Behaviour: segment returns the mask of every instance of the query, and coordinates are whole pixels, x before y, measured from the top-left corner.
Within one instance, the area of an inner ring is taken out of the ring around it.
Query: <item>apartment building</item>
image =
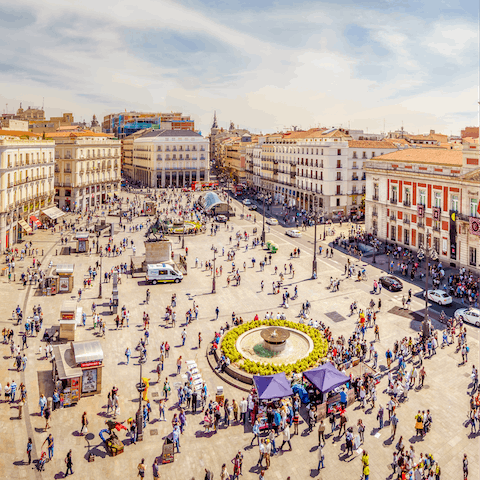
[[[396,151],[398,147],[391,141],[352,140],[348,131],[340,129],[323,130],[313,129],[307,131],[296,131],[259,137],[257,146],[246,149],[246,164],[250,174],[246,179],[250,185],[271,195],[276,203],[292,206],[309,211],[313,209],[314,203],[327,218],[334,216],[346,216],[356,213],[361,206],[365,192],[365,176],[363,170],[363,160],[389,152]]]
[[[209,141],[200,134],[190,130],[160,130],[152,129],[146,131],[133,140],[133,151],[132,164],[126,168],[131,179],[153,188],[169,187],[170,186],[177,187],[190,185],[194,181],[209,181]]]
[[[428,247],[434,249],[443,263],[480,269],[480,191],[479,144],[465,143],[462,149],[447,148],[410,148],[376,157],[365,162],[364,169],[367,177],[366,192],[366,230],[381,240],[414,250],[428,243]]]
[[[45,215],[51,214],[54,204],[54,190],[55,142],[51,140],[45,140],[40,137],[21,131],[0,131],[0,249],[2,253],[41,225],[40,219]]]
[[[68,210],[87,209],[104,203],[116,193],[120,191],[121,177],[121,167],[120,158],[121,142],[103,133],[96,133],[89,131],[82,131],[78,132],[54,132],[47,136],[55,140],[55,200],[60,208]]]

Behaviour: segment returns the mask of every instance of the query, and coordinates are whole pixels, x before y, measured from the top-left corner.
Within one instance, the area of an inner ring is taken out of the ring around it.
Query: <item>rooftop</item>
[[[453,166],[463,166],[463,155],[461,150],[450,150],[443,148],[408,148],[389,153],[379,156],[373,158],[368,161],[377,162],[393,162],[416,163]]]
[[[396,149],[396,147],[392,141],[383,141],[363,140],[349,140],[348,143],[350,148],[385,148]]]
[[[200,134],[191,130],[153,130],[147,132],[141,136],[141,138],[160,137],[197,137],[204,138]]]
[[[29,132],[27,131],[6,130],[5,130],[0,130],[0,136],[24,137],[35,138],[41,138],[43,134]]]

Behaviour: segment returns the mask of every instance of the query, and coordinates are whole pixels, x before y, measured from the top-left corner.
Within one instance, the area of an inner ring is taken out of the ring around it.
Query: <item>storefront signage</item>
[[[97,391],[97,370],[95,369],[83,370],[82,381],[82,393],[91,393]],[[91,363],[96,363],[94,362],[86,362],[85,364],[81,364],[82,366]]]
[[[101,365],[101,361],[93,361],[89,362],[81,363],[80,366],[82,368],[87,368],[95,366],[97,366]]]

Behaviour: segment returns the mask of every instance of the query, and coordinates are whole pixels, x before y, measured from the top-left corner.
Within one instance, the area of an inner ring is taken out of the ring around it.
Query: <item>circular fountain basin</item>
[[[314,348],[313,340],[305,333],[295,329],[284,327],[274,327],[267,326],[256,328],[248,331],[239,336],[236,342],[236,347],[239,353],[245,358],[251,361],[274,364],[289,364],[294,363],[308,356]]]

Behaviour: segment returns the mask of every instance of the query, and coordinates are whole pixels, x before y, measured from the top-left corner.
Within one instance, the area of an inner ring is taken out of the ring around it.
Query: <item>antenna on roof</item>
[[[42,97],[42,109],[44,112],[44,97]]]

